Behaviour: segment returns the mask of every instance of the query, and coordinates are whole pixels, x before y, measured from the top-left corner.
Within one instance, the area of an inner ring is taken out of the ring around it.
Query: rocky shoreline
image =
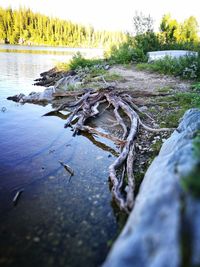
[[[152,267],[160,267],[199,266],[200,262],[200,200],[191,193],[190,188],[185,188],[182,184],[184,179],[192,179],[191,175],[194,174],[194,170],[199,170],[200,159],[194,155],[194,139],[200,130],[200,109],[191,109],[185,113],[178,127],[171,136],[163,145],[158,156],[154,160],[148,169],[141,185],[139,193],[136,199],[135,205],[123,230],[113,247],[103,267]],[[200,179],[200,172],[194,177]]]
[[[200,264],[199,256],[199,232],[196,225],[200,222],[199,202],[181,191],[180,182],[177,178],[177,169],[179,176],[190,170],[196,163],[192,158],[192,140],[196,132],[200,130],[199,114],[200,110],[192,110],[187,112],[178,128],[168,140],[169,133],[150,133],[146,130],[140,129],[135,146],[134,176],[136,177],[136,191],[138,191],[140,183],[151,161],[159,151],[163,142],[164,144],[159,155],[148,170],[143,181],[133,209],[129,218],[128,222],[114,246],[105,263],[104,266],[108,267],[119,266],[170,267],[178,267],[182,263],[185,256],[180,254],[181,242],[186,242],[183,240],[185,236],[180,229],[187,228],[187,223],[182,226],[182,222],[185,221],[189,222],[192,242],[189,246],[192,246],[193,251],[190,257],[190,262],[196,264]],[[129,75],[137,72],[121,68],[120,71],[128,75],[119,82],[114,81],[108,82],[100,76],[94,78],[98,85],[98,88],[115,90],[113,83],[117,84],[117,88],[126,92],[133,97],[138,112],[143,115],[143,121],[148,124],[152,123],[151,119],[153,119],[153,127],[158,126],[156,125],[157,119],[162,113],[169,114],[177,111],[177,106],[168,107],[165,97],[158,102],[155,97],[171,96],[173,92],[187,91],[190,85],[186,82],[177,83],[178,80],[164,76],[158,76],[140,72],[139,71],[132,81]],[[60,72],[54,69],[41,74],[41,78],[36,81],[36,85],[48,86],[42,93],[33,92],[27,96],[20,94],[7,99],[22,103],[33,103],[45,105],[51,103],[54,107],[58,107],[73,95],[73,101],[81,98],[83,94],[89,92],[95,96],[96,88],[91,89],[90,84],[85,83],[86,75],[84,72]],[[113,133],[113,129],[110,124],[103,120],[99,126]],[[133,88],[125,87],[138,79],[138,84]],[[182,195],[184,198],[184,214],[181,213]],[[171,86],[167,91],[165,87],[160,88],[161,84]],[[120,138],[120,131],[115,135]],[[141,82],[143,82],[143,89],[141,90]],[[194,223],[188,217],[194,218]],[[144,80],[140,79],[144,73]],[[167,261],[170,257],[174,261]],[[166,232],[170,239],[166,238]],[[138,85],[140,90],[136,90]],[[187,162],[186,168],[184,162]],[[149,207],[149,203],[153,205]],[[155,112],[152,112],[154,107]]]
[[[21,93],[20,94],[8,97],[7,99],[10,100],[21,103],[22,104],[26,103],[30,103],[44,105],[51,103],[54,98],[54,94],[57,93],[62,93],[67,91],[70,86],[72,86],[76,87],[80,82],[80,78],[75,71],[70,71],[66,72],[64,71],[60,71],[56,68],[54,68],[46,72],[44,72],[40,74],[41,78],[36,79],[34,85],[39,86],[44,86],[45,88],[43,92],[32,92],[28,95],[27,96]]]
[[[42,105],[46,105],[52,102],[58,95],[62,96],[62,94],[73,91],[79,91],[80,87],[86,85],[87,88],[87,83],[85,83],[85,79],[87,75],[87,69],[82,69],[78,71],[70,70],[68,71],[60,70],[56,67],[40,74],[40,78],[36,79],[34,85],[37,86],[41,86],[45,87],[44,92],[32,92],[27,96],[21,93],[20,94],[8,97],[7,99],[10,100],[21,103],[22,104],[26,103],[30,103]],[[102,68],[105,70],[109,70],[109,65],[105,64],[106,65],[98,65],[93,67],[97,69]],[[105,87],[104,81],[98,84],[101,87]]]

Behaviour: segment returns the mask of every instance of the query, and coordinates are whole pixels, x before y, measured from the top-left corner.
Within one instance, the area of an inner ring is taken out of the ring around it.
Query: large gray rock
[[[26,96],[23,94],[21,94],[13,96],[7,98],[8,100],[12,100],[16,102],[23,103],[45,104],[51,103],[54,97],[53,96],[54,93],[57,92],[61,92],[66,91],[72,89],[69,87],[77,88],[79,87],[81,83],[80,79],[78,75],[74,75],[74,76],[69,75],[69,76],[61,78],[62,79],[58,80],[54,86],[50,86],[46,88],[43,92],[32,92],[28,95]]]
[[[163,51],[159,51],[149,52],[147,54],[148,58],[148,62],[151,62],[157,60],[162,59],[167,56],[169,56],[173,58],[177,58],[185,56],[198,56],[198,53],[193,51],[181,50],[167,50]]]
[[[179,267],[185,259],[182,251],[187,250],[191,252],[187,258],[189,267],[191,263],[200,264],[200,201],[195,199],[182,190],[180,180],[194,168],[198,161],[193,156],[193,147],[192,143],[196,131],[200,129],[200,110],[196,109],[190,109],[184,116],[178,128],[174,132],[169,139],[165,141],[158,156],[153,162],[146,173],[136,200],[134,208],[129,217],[128,221],[119,237],[115,243],[104,264],[103,267]],[[182,248],[183,240],[190,240],[188,247]],[[185,233],[184,229],[188,229],[187,234],[187,238],[185,238]]]
[[[53,93],[55,93],[55,89],[54,86],[52,86],[47,88],[42,92],[32,92],[28,95],[26,96],[23,94],[21,94],[13,96],[7,98],[8,100],[12,100],[16,102],[23,103],[28,103],[41,104],[45,104],[50,103],[53,99]]]
[[[37,103],[38,102],[48,102],[48,103],[52,101],[53,97],[53,93],[55,93],[55,89],[54,86],[52,86],[47,88],[42,92],[33,92],[31,93],[27,96],[23,97],[21,102]]]

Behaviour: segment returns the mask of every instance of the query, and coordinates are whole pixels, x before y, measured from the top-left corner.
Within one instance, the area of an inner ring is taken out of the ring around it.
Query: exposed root
[[[134,98],[142,95],[142,91],[136,93],[136,96],[131,96],[108,86],[106,89],[96,90],[88,89],[78,93],[74,93],[75,97],[79,96],[78,100],[74,102],[67,102],[59,106],[55,111],[58,112],[65,109],[72,110],[67,116],[65,127],[72,126],[75,136],[79,131],[100,136],[111,140],[118,145],[120,150],[114,162],[109,167],[109,175],[112,187],[111,189],[113,197],[119,208],[127,213],[129,213],[133,207],[134,203],[134,196],[135,182],[133,172],[136,153],[135,152],[135,140],[140,126],[146,130],[155,132],[168,131],[173,130],[168,128],[154,129],[144,124],[138,116],[143,115],[154,123],[154,119],[148,114],[140,109],[134,102]],[[117,123],[121,126],[123,133],[121,138],[100,131],[90,126],[86,125],[87,120],[92,117],[101,116],[102,112],[99,111],[99,107],[104,103],[108,103],[103,112],[109,107],[113,109],[113,113]],[[143,91],[144,97],[153,95]],[[66,93],[62,96],[72,95],[72,93]]]

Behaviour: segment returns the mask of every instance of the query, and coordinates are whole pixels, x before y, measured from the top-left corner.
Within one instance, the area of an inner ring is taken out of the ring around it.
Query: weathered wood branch
[[[110,87],[99,90],[87,90],[73,94],[74,97],[79,97],[79,99],[73,102],[68,102],[59,106],[54,112],[58,112],[67,108],[71,110],[67,117],[65,127],[72,126],[75,134],[80,131],[86,133],[97,135],[109,139],[119,146],[119,155],[114,154],[116,157],[114,161],[109,167],[109,175],[112,186],[111,190],[113,197],[119,208],[127,213],[129,213],[134,204],[134,198],[135,182],[133,173],[134,167],[134,161],[136,156],[135,149],[135,141],[140,126],[146,130],[155,132],[168,131],[173,130],[168,128],[155,129],[148,126],[142,122],[139,116],[142,114],[152,121],[154,121],[150,115],[140,109],[134,102],[134,98],[141,97],[157,96],[161,94],[150,93],[143,91],[137,92],[139,91],[132,92],[133,97],[126,93],[114,89]],[[108,107],[112,108],[114,116],[118,125],[122,127],[122,138],[117,137],[112,134],[102,132],[86,124],[87,120],[90,118],[100,116]],[[107,103],[106,107],[103,111],[99,112],[99,106],[103,103]],[[68,96],[72,97],[72,93],[66,93],[62,95],[57,94],[56,97]]]

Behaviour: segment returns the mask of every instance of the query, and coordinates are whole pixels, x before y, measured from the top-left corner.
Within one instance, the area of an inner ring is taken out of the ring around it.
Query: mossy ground
[[[182,178],[181,184],[184,191],[191,194],[195,197],[200,198],[200,131],[197,131],[196,136],[193,141],[193,156],[195,160],[196,158],[196,163],[192,170],[191,170],[189,174]]]

